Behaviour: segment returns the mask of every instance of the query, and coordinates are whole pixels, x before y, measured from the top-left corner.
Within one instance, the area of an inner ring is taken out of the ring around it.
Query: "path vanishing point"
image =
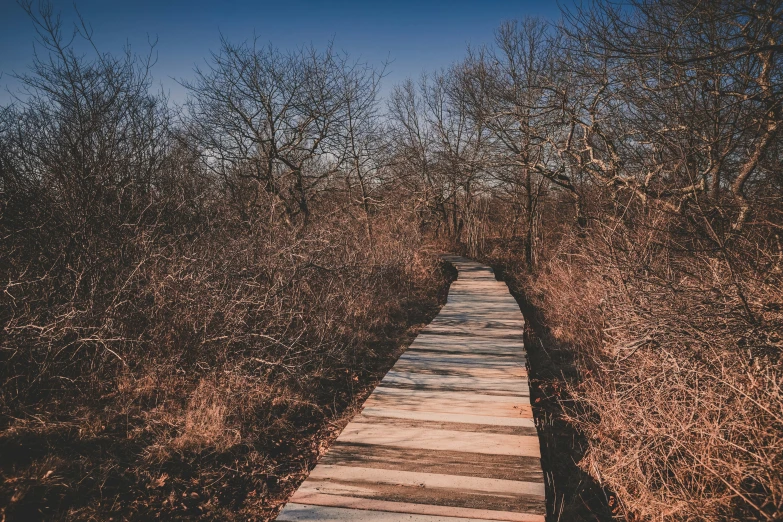
[[[451,285],[446,305],[399,359],[364,404],[362,412],[349,423],[278,516],[277,521],[455,522],[484,521],[544,522],[545,511],[544,485],[538,439],[531,412],[523,336],[523,315],[504,283],[496,281],[491,268],[461,257],[451,256],[444,258],[458,269],[458,279]]]

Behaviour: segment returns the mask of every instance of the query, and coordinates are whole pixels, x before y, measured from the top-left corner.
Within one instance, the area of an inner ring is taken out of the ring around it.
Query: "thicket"
[[[0,520],[137,519],[203,516],[218,520],[268,519],[304,476],[347,413],[392,363],[410,330],[431,318],[447,280],[436,256],[428,252],[394,181],[374,174],[384,162],[377,150],[378,71],[330,50],[300,49],[285,53],[273,47],[224,42],[206,70],[197,72],[186,108],[178,112],[152,88],[151,55],[108,55],[94,48],[86,23],[71,31],[49,7],[23,3],[38,31],[38,53],[30,74],[20,76],[26,90],[0,114],[0,324]]]
[[[566,11],[558,25],[531,18],[501,25],[493,45],[468,49],[464,61],[393,87],[384,107],[378,94],[383,71],[328,48],[284,52],[256,40],[238,44],[228,39],[188,84],[189,100],[179,111],[152,91],[148,57],[76,54],[51,10],[29,11],[39,30],[39,58],[23,81],[29,90],[0,115],[0,224],[2,256],[2,452],[6,517],[41,508],[50,519],[155,513],[220,517],[269,516],[317,454],[320,442],[393,355],[392,341],[433,306],[446,278],[429,250],[435,242],[496,264],[520,292],[542,348],[530,361],[549,358],[555,369],[533,385],[555,409],[538,412],[542,437],[565,422],[580,433],[579,466],[611,492],[611,509],[630,520],[780,520],[783,515],[783,247],[780,236],[783,225],[783,2],[597,0]],[[553,520],[570,509],[565,499],[548,499]],[[91,41],[83,26],[76,36]]]

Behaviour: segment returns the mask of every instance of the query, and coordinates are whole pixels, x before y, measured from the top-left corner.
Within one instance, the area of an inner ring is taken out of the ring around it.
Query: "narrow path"
[[[544,487],[537,434],[532,418],[522,336],[523,316],[504,283],[496,281],[490,268],[457,256],[445,258],[458,268],[458,278],[451,286],[446,305],[432,323],[426,327],[366,401],[362,411],[347,426],[280,514],[277,521],[457,522],[480,521],[543,522],[545,510]]]

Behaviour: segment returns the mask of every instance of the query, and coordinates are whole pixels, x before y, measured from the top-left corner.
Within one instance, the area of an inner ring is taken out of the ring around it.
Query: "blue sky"
[[[445,67],[464,56],[466,46],[491,43],[494,29],[503,21],[531,15],[554,19],[560,15],[556,2],[547,0],[417,1],[305,1],[225,0],[221,2],[200,0],[136,0],[132,1],[98,0],[53,0],[52,4],[68,23],[74,19],[74,3],[94,31],[94,39],[101,50],[116,51],[127,43],[140,52],[146,51],[148,35],[159,40],[156,49],[158,61],[153,71],[156,81],[178,102],[184,100],[185,92],[174,79],[191,78],[193,67],[204,62],[210,51],[218,49],[220,33],[235,42],[251,39],[254,33],[283,50],[310,43],[322,48],[333,37],[336,47],[364,60],[378,64],[390,58],[384,90],[408,77],[417,77],[423,71]],[[7,89],[16,90],[18,86],[10,73],[26,71],[32,59],[34,32],[32,24],[14,0],[0,0],[0,103],[8,103]]]

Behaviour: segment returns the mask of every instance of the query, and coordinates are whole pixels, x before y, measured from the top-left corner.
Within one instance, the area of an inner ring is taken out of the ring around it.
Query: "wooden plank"
[[[277,520],[283,522],[302,522],[306,521],[329,522],[345,521],[376,522],[400,522],[400,512],[375,511],[358,508],[329,507],[294,503],[289,503],[286,507],[285,511]],[[448,517],[425,515],[407,515],[404,520],[408,522],[477,522],[482,519]]]
[[[336,442],[318,465],[325,464],[356,466],[386,470],[416,471],[510,480],[518,480],[543,483],[543,474],[538,457],[513,457],[505,455],[492,455],[460,451],[436,451]]]
[[[473,354],[452,354],[440,352],[410,351],[402,355],[397,362],[402,363],[422,363],[433,366],[448,365],[459,365],[467,367],[502,369],[508,367],[521,368],[525,368],[525,358],[517,356],[513,357],[503,356],[498,356],[490,354],[475,355]]]
[[[369,416],[391,418],[418,420],[430,420],[454,423],[462,423],[479,425],[502,426],[534,427],[534,422],[532,417],[507,417],[483,415],[456,414],[448,413],[424,412],[376,407],[366,407],[362,412],[363,415]]]
[[[350,442],[406,448],[445,451],[465,451],[499,455],[540,457],[538,438],[534,436],[523,436],[492,434],[449,430],[434,430],[423,428],[400,428],[395,425],[380,422],[368,424],[351,422],[337,439],[342,442]]]
[[[292,500],[296,502],[305,502],[301,496],[322,494],[341,497],[358,498],[386,502],[402,502],[425,505],[455,508],[484,509],[490,506],[494,510],[539,514],[544,497],[533,495],[518,495],[481,492],[472,492],[460,489],[439,488],[435,489],[405,484],[391,484],[381,481],[372,481],[346,482],[334,480],[321,481],[317,479],[309,480],[299,488]]]
[[[544,496],[544,487],[542,483],[453,475],[392,470],[385,470],[383,474],[378,474],[376,469],[351,466],[325,465],[319,465],[311,473],[308,478],[318,480],[333,480],[349,482],[373,482],[405,485],[426,488],[458,489],[473,492],[481,492],[497,494]]]
[[[483,345],[485,346],[464,342],[444,343],[441,338],[439,343],[422,343],[410,347],[406,353],[432,353],[441,352],[450,354],[469,355],[467,356],[479,357],[483,355],[490,355],[502,357],[518,357],[523,360],[526,360],[523,354],[522,348],[518,346],[503,347]]]
[[[517,378],[507,379],[489,379],[477,377],[434,375],[417,372],[402,372],[391,370],[384,378],[378,386],[406,385],[413,387],[419,386],[425,388],[474,390],[486,393],[495,392],[523,395],[529,395],[529,387],[526,381]]]
[[[453,422],[449,420],[434,418],[438,415],[427,412],[421,414],[425,418],[405,418],[401,416],[387,416],[379,414],[366,416],[363,412],[354,418],[354,422],[367,423],[381,422],[392,423],[399,427],[437,429],[442,430],[461,431],[515,435],[538,436],[538,431],[532,424],[532,419],[519,419],[530,421],[530,425],[516,424],[516,419],[484,416],[491,423],[467,422]],[[376,412],[392,414],[401,410],[375,410]],[[503,420],[510,420],[514,423],[504,423]],[[456,420],[463,416],[458,416],[453,419]],[[402,413],[408,413],[404,409]]]
[[[501,379],[514,379],[521,380],[527,378],[527,369],[521,366],[501,367],[486,366],[484,367],[478,367],[464,364],[440,362],[437,364],[431,361],[419,359],[407,359],[398,361],[394,368],[399,371],[410,372],[417,372],[440,375],[447,375],[469,377]]]
[[[517,418],[532,418],[532,409],[530,404],[521,401],[510,403],[506,402],[488,403],[471,402],[467,403],[460,403],[446,399],[438,400],[416,401],[410,400],[406,401],[382,395],[372,395],[365,403],[365,407],[375,407],[390,410],[399,410],[419,412],[427,412],[439,414],[464,415],[473,415],[478,411],[487,416]]]
[[[456,391],[422,390],[389,387],[380,385],[371,396],[376,399],[387,398],[401,402],[405,401],[420,402],[454,401],[464,404],[472,404],[478,406],[482,403],[495,404],[501,404],[506,403],[514,405],[520,404],[529,404],[529,395],[510,395],[484,394],[479,391]]]
[[[283,522],[290,522],[304,520],[335,521],[399,522],[404,521],[439,522],[481,521],[502,522],[545,522],[545,517],[539,514],[519,513],[482,509],[460,508],[445,506],[416,504],[412,503],[380,501],[369,499],[337,496],[321,494],[309,494],[307,495],[298,495],[293,506],[292,512],[297,513],[297,506],[305,505],[348,508],[336,513],[318,509],[312,510],[311,518],[291,518],[286,508],[277,520]],[[413,518],[417,515],[427,515],[440,518],[420,519]],[[379,518],[379,513],[385,513],[384,518]],[[407,514],[403,519],[399,514]]]

